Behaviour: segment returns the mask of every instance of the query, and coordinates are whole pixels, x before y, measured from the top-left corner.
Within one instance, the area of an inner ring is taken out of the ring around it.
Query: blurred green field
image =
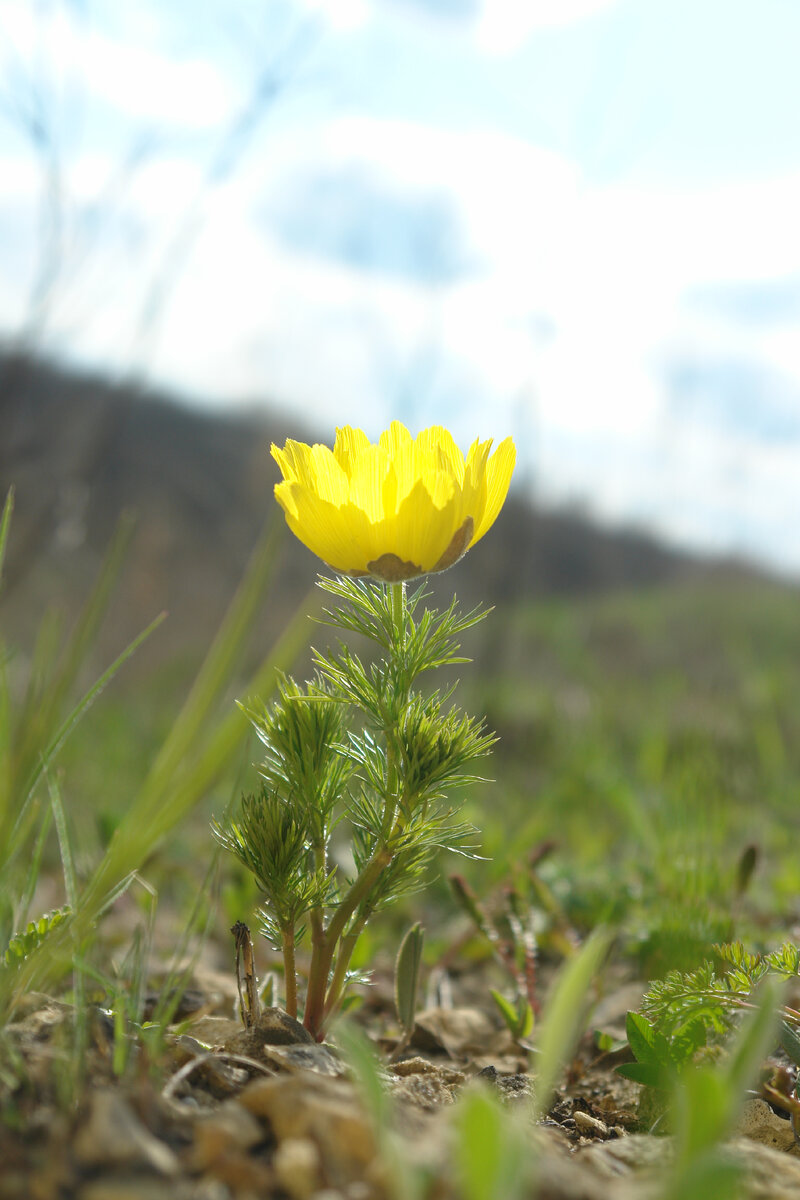
[[[497,861],[543,838],[556,838],[560,850],[549,868],[576,920],[590,926],[605,912],[618,916],[628,936],[638,945],[647,975],[703,957],[710,941],[745,934],[744,924],[769,936],[777,926],[784,934],[797,919],[798,870],[788,834],[795,825],[800,788],[800,628],[797,593],[771,584],[721,581],[717,584],[685,585],[571,603],[553,603],[513,614],[501,649],[503,665],[487,695],[488,716],[503,738],[497,765],[504,815],[488,824],[486,846]],[[756,868],[746,896],[736,898],[739,863],[748,846],[757,848]]]
[[[577,599],[561,599],[497,610],[464,640],[474,662],[463,667],[456,699],[470,712],[483,713],[501,739],[486,769],[494,781],[472,788],[466,809],[481,833],[485,861],[442,861],[441,876],[457,869],[484,895],[516,869],[518,876],[531,852],[544,841],[556,843],[538,870],[572,924],[583,932],[605,918],[618,926],[624,946],[649,978],[673,966],[687,968],[707,954],[712,942],[741,936],[765,944],[790,935],[800,918],[800,867],[791,849],[800,806],[800,612],[798,592],[777,583],[720,579]],[[74,834],[78,870],[87,872],[125,812],[178,710],[193,670],[186,658],[165,665],[129,690],[112,684],[78,728],[60,757],[64,796]],[[214,852],[208,821],[257,780],[258,742],[250,736],[227,775],[150,859],[143,874],[158,888],[161,904],[181,912],[191,904]],[[441,878],[391,916],[392,933],[421,915],[432,935],[454,915],[453,899]],[[223,857],[220,863],[220,933],[258,899],[239,866]],[[755,871],[745,882],[738,877],[748,846],[756,849]],[[234,685],[221,705],[223,716],[241,694]],[[308,636],[321,645],[325,633],[309,621]],[[381,943],[380,918],[369,939]]]

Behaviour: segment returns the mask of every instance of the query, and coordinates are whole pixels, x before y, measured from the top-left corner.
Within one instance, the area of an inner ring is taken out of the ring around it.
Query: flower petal
[[[462,505],[459,515],[459,523],[463,522],[468,516],[472,518],[473,526],[472,537],[474,541],[474,532],[480,525],[486,505],[487,491],[485,469],[492,443],[491,438],[483,442],[476,440],[470,448],[467,457],[462,494]]]
[[[418,564],[423,572],[430,571],[448,547],[455,530],[454,520],[458,497],[451,479],[442,472],[432,472],[423,480],[419,480],[400,504],[395,514],[385,519],[377,533],[385,550],[396,554],[401,560]]]
[[[339,506],[348,502],[350,492],[348,476],[329,448],[316,443],[311,449],[309,465],[313,488],[321,498]]]
[[[516,460],[516,452],[512,438],[508,437],[500,445],[488,461],[485,469],[486,499],[485,506],[471,543],[472,546],[484,536],[496,519],[507,496]]]
[[[315,491],[300,483],[284,482],[275,486],[275,496],[285,511],[287,523],[295,536],[315,554],[335,570],[351,573],[367,573],[367,561],[370,556],[365,549],[369,541],[369,528],[365,515],[354,506],[349,504],[339,507],[320,497]]]
[[[362,430],[349,426],[337,428],[333,454],[347,476],[351,476],[354,464],[360,455],[370,444],[366,434]]]
[[[289,482],[296,481],[312,484],[312,476],[310,464],[312,448],[306,444],[287,439],[283,451],[273,443],[270,452],[280,468],[285,480]]]
[[[473,525],[473,518],[468,516],[461,526],[457,529],[444,553],[440,556],[432,570],[438,572],[447,569],[460,560],[468,550],[472,541]]]
[[[419,453],[433,460],[439,469],[451,474],[460,487],[463,483],[465,467],[464,457],[449,431],[441,426],[433,426],[419,434],[415,442]]]
[[[393,421],[388,429],[380,435],[378,446],[393,460],[410,446],[413,440],[410,433],[404,424],[398,421]]]
[[[389,471],[391,464],[389,457],[379,446],[369,444],[354,463],[349,483],[349,498],[352,503],[363,511],[371,524],[375,524],[383,520],[385,515],[384,502],[384,481]]]
[[[390,436],[382,435],[380,445],[390,453],[396,479],[395,510],[410,493],[423,474],[429,462],[429,457],[420,452],[417,442],[399,422],[393,422],[389,432]]]

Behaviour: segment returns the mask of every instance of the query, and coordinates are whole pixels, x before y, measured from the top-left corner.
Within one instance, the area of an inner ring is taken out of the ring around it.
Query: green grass
[[[106,769],[99,794],[74,797],[65,792],[57,776],[59,755],[92,705],[158,619],[75,701],[72,697],[121,568],[130,530],[122,525],[73,632],[60,647],[54,621],[46,616],[30,665],[14,679],[10,670],[16,651],[3,646],[0,655],[0,885],[0,940],[5,948],[12,936],[25,928],[40,873],[47,865],[47,837],[57,849],[67,917],[56,926],[42,925],[42,936],[24,957],[0,972],[0,1015],[12,1012],[26,991],[52,987],[71,970],[76,988],[81,984],[88,954],[99,952],[98,921],[113,901],[137,879],[152,893],[155,885],[140,875],[169,834],[222,786],[226,803],[231,797],[231,780],[240,774],[249,728],[231,701],[221,706],[242,663],[248,636],[271,574],[279,534],[274,526],[265,530],[219,630],[165,732],[137,750],[145,768],[130,791],[123,793],[120,786],[134,781],[115,778],[111,763],[103,763],[104,744],[97,740],[84,743],[84,753]],[[242,685],[245,696],[270,692],[277,668],[289,666],[306,640],[305,620],[292,622]],[[0,567],[7,540],[13,496],[9,496],[0,525]],[[99,835],[96,848],[84,835],[92,821]],[[102,801],[113,795],[119,807],[110,816]],[[190,890],[196,895],[198,879]]]
[[[484,712],[502,739],[486,770],[496,781],[472,788],[469,815],[483,832],[485,863],[445,862],[442,868],[465,870],[476,891],[486,892],[544,839],[558,844],[540,871],[578,929],[586,931],[603,918],[618,920],[648,976],[674,966],[689,969],[712,941],[752,933],[767,939],[790,921],[800,889],[800,864],[787,850],[787,830],[795,827],[800,774],[800,639],[797,593],[770,583],[692,583],[590,599],[521,604],[512,613],[496,613],[464,642],[476,661],[461,668],[460,700],[469,711]],[[108,696],[76,733],[62,758],[64,796],[85,859],[97,854],[126,811],[175,715],[188,667],[183,663],[165,663],[157,677]],[[182,888],[191,895],[195,864],[209,854],[208,818],[229,801],[235,775],[252,788],[258,748],[244,743],[235,768],[200,797],[177,837],[162,842],[148,869],[157,885],[180,905]],[[450,906],[449,895],[441,882],[387,923],[392,935],[409,920]],[[751,843],[758,848],[757,865],[746,898],[735,897],[738,861]],[[254,899],[233,862],[222,862],[224,893]],[[227,690],[225,704],[245,693],[233,684]]]
[[[497,620],[503,629],[474,651],[484,674],[465,672],[466,707],[483,708],[502,739],[491,767],[496,783],[476,794],[470,816],[484,831],[484,851],[491,860],[466,871],[476,890],[485,892],[509,876],[509,863],[524,864],[533,846],[553,839],[557,846],[538,870],[574,926],[584,933],[602,919],[616,923],[633,966],[647,979],[700,964],[714,942],[740,937],[762,947],[779,942],[796,918],[800,871],[786,832],[795,826],[800,786],[800,631],[797,592],[768,583],[695,583],[583,600],[522,606]],[[756,847],[756,865],[746,895],[738,895],[739,866],[749,847]]]

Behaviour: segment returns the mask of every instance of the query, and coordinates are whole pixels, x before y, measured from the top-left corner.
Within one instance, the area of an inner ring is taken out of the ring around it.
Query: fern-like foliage
[[[746,1010],[756,1010],[760,1004],[756,992],[768,977],[788,979],[800,974],[800,948],[788,943],[777,950],[764,954],[750,952],[740,942],[716,945],[712,947],[720,967],[707,960],[697,970],[685,973],[673,970],[662,980],[653,982],[643,998],[641,1013],[628,1012],[627,1027],[628,1040],[636,1061],[617,1066],[617,1073],[652,1088],[663,1089],[700,1055],[717,1053]],[[778,1035],[782,1047],[796,1064],[800,1065],[800,1012],[783,1007]]]
[[[672,971],[662,980],[652,983],[642,1002],[642,1012],[665,1037],[672,1039],[693,1022],[700,1021],[709,1033],[723,1035],[730,1030],[742,1010],[752,1007],[754,991],[767,976],[792,977],[797,975],[800,967],[800,949],[787,943],[778,950],[763,955],[750,952],[739,942],[713,946],[722,970],[707,960],[695,971],[686,973]]]
[[[38,920],[29,922],[26,928],[12,936],[4,953],[2,961],[5,966],[13,968],[17,967],[41,944],[52,931],[68,919],[72,911],[70,905],[61,908],[42,915]]]

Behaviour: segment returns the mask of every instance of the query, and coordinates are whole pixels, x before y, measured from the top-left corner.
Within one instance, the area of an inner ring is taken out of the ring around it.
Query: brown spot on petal
[[[417,577],[424,573],[422,568],[411,562],[405,561],[392,553],[385,553],[375,560],[368,562],[369,573],[374,577],[386,582],[394,583]]]
[[[474,524],[473,518],[469,516],[454,535],[450,543],[433,568],[433,572],[443,571],[455,564],[467,551],[473,536]]]
[[[331,564],[327,564],[331,570],[340,575],[352,578],[360,578],[367,577],[371,574],[369,570],[361,569],[350,569],[348,570],[331,566]]]

